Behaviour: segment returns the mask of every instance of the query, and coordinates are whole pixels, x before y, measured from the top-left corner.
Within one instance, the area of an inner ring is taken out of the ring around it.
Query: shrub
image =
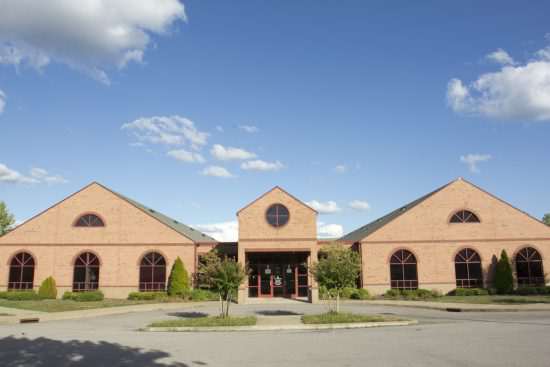
[[[384,297],[387,298],[391,298],[393,299],[401,297],[401,292],[397,289],[388,289],[385,294]]]
[[[386,298],[396,299],[417,300],[421,299],[424,300],[434,298],[441,297],[441,293],[436,290],[419,289],[413,290],[409,290],[389,289],[384,296]]]
[[[450,291],[450,295],[459,296],[474,296],[487,295],[489,294],[489,290],[481,288],[457,288],[457,289],[451,292]]]
[[[38,291],[38,296],[43,299],[56,299],[57,297],[57,292],[56,283],[53,277],[50,276],[43,281]]]
[[[512,269],[506,251],[502,250],[500,258],[496,265],[495,276],[495,287],[498,294],[510,294],[513,290],[513,278]]]
[[[357,289],[352,287],[346,287],[342,289],[340,295],[341,299],[351,299],[354,294],[356,293]]]
[[[517,289],[514,293],[520,295],[543,295],[550,294],[550,287],[546,286],[540,286],[538,287],[521,287]]]
[[[168,282],[168,294],[171,296],[184,296],[188,292],[190,288],[189,281],[189,276],[187,272],[181,259],[177,257],[172,267],[170,275]]]
[[[190,294],[190,299],[194,301],[219,301],[219,294],[215,292],[209,290],[201,289],[193,289]]]
[[[356,289],[354,293],[350,296],[351,299],[366,300],[370,299],[371,297],[367,289],[361,288],[357,289]]]
[[[63,300],[70,300],[80,302],[86,302],[101,301],[105,298],[104,297],[103,293],[100,291],[78,292],[68,292],[68,291],[63,294]]]
[[[167,298],[168,296],[166,292],[131,292],[128,296],[128,300],[162,300]]]
[[[39,300],[40,298],[37,293],[33,290],[29,290],[31,291],[11,291],[3,292],[2,297],[3,298],[7,300],[14,301],[22,301],[35,300]]]

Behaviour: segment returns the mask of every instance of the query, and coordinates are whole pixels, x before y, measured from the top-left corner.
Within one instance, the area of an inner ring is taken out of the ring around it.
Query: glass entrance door
[[[259,265],[260,285],[260,296],[272,297],[272,278],[271,274],[272,272],[272,268],[267,264],[265,265]]]
[[[273,296],[276,297],[281,297],[285,296],[285,294],[283,267],[281,264],[274,264],[273,267],[272,280],[273,292]]]

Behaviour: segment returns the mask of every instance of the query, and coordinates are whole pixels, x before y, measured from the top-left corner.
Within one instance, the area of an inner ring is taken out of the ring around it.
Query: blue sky
[[[128,9],[126,1],[90,0],[88,9],[66,0],[26,7],[24,2],[8,0],[0,17],[0,196],[20,221],[28,218],[94,180],[191,225],[197,225],[215,235],[228,239],[235,230],[235,211],[277,184],[302,200],[319,205],[322,236],[344,234],[460,176],[467,179],[539,218],[550,209],[550,151],[550,3],[531,1],[529,7],[513,1],[419,2],[352,1],[332,2],[304,1],[140,1]]]

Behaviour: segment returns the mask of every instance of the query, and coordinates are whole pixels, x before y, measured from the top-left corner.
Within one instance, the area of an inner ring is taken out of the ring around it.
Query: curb
[[[179,302],[177,303],[161,303],[123,306],[82,310],[54,312],[45,312],[27,313],[19,315],[15,315],[0,317],[0,325],[9,325],[27,323],[40,323],[42,322],[81,319],[124,314],[139,312],[144,312],[170,310],[193,308],[197,307],[200,308],[210,303],[206,302]]]
[[[147,327],[138,329],[139,331],[152,332],[228,332],[263,331],[278,331],[289,330],[293,331],[306,330],[324,330],[349,329],[383,327],[404,326],[414,325],[418,324],[418,320],[405,320],[401,321],[378,322],[362,323],[352,323],[330,324],[307,324],[285,325],[264,325],[223,327]]]
[[[514,306],[512,305],[488,305],[482,306],[478,304],[467,304],[455,303],[451,304],[447,303],[440,305],[418,303],[423,301],[400,301],[401,303],[397,303],[390,301],[364,301],[358,300],[356,301],[346,301],[341,304],[344,305],[370,305],[394,307],[404,307],[413,308],[434,310],[450,312],[546,312],[550,311],[550,304],[534,304]],[[541,305],[539,306],[532,307],[535,305]]]

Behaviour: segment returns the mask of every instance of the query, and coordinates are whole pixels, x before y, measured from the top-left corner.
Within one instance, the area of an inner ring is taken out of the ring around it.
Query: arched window
[[[543,270],[543,265],[541,256],[538,251],[531,247],[525,247],[518,252],[515,259],[518,285],[521,286],[543,286],[545,282]]]
[[[73,283],[73,292],[86,291],[98,290],[100,264],[99,260],[95,254],[88,252],[84,252],[78,256],[74,264]]]
[[[92,214],[86,214],[79,217],[79,218],[75,223],[76,228],[77,227],[104,227],[105,225],[102,219],[97,216],[98,215]]]
[[[467,248],[460,251],[455,257],[455,263],[456,285],[457,288],[482,288],[483,286],[482,274],[481,259],[478,253],[474,250]]]
[[[139,291],[165,291],[166,273],[166,262],[163,256],[155,252],[150,252],[143,257],[140,264],[140,268]]]
[[[25,252],[20,252],[15,255],[12,259],[10,263],[9,277],[8,284],[8,290],[32,290],[33,288],[34,275],[35,263],[34,258],[29,254]]]
[[[405,250],[397,250],[392,256],[390,260],[391,289],[418,289],[417,264],[415,256],[409,251]]]
[[[471,211],[465,210],[461,210],[455,213],[454,213],[450,220],[450,223],[479,223],[480,221],[478,217],[473,213]]]

